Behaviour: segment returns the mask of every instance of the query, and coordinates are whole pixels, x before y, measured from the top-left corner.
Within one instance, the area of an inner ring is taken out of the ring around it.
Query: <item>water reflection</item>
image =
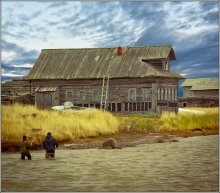
[[[77,150],[57,150],[55,160],[48,160],[44,159],[44,151],[38,151],[32,152],[32,161],[24,160],[26,161],[19,160],[19,154],[14,154],[2,153],[2,191],[48,191],[52,192],[57,191],[67,191],[71,192],[82,191],[121,191],[125,192],[129,191],[138,192],[142,191],[146,192],[155,191],[218,191],[219,184],[218,175],[218,136],[203,136],[201,137],[181,138],[179,143],[142,144],[135,147],[129,148],[110,150],[99,149]]]

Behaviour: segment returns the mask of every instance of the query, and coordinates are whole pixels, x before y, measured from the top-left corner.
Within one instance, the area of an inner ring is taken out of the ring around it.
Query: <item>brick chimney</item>
[[[117,55],[120,56],[122,55],[122,47],[118,47],[117,50]]]

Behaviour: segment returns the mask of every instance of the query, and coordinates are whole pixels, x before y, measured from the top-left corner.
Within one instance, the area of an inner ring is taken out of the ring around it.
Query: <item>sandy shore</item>
[[[151,131],[153,132],[140,130],[133,129],[133,130],[126,131],[128,130],[123,130],[115,134],[95,137],[89,138],[81,138],[77,139],[67,142],[63,143],[59,143],[59,149],[74,149],[72,150],[82,149],[99,148],[102,146],[103,142],[110,138],[114,138],[115,139],[117,143],[117,147],[121,148],[128,147],[133,147],[140,144],[164,143],[168,143],[179,142],[178,138],[182,137],[186,138],[187,137],[207,135],[218,135],[218,131],[214,130],[206,130],[204,131],[200,129],[195,129],[191,131],[186,132],[178,131],[174,132],[164,131]],[[19,144],[21,143],[6,143],[8,144],[2,143],[1,146],[1,151],[4,152],[15,152],[19,151]],[[32,149],[30,150],[38,150],[43,149],[43,148],[39,146],[30,148]]]
[[[124,130],[116,134],[105,136],[100,136],[95,138],[79,139],[66,143],[61,144],[59,148],[66,149],[84,149],[95,148],[99,148],[102,146],[103,142],[110,138],[114,138],[116,141],[119,148],[129,147],[133,147],[140,144],[164,143],[168,143],[179,142],[178,138],[185,137],[183,138],[195,136],[210,135],[218,135],[218,131],[208,130],[210,131],[203,131],[200,129],[195,129],[195,130],[188,132],[179,132],[181,131],[173,132],[169,132],[165,131],[161,132],[145,132],[136,130],[132,130],[128,131]]]

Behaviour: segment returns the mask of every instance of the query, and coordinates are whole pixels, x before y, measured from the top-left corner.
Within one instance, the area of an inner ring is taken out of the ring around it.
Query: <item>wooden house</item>
[[[50,107],[60,105],[66,101],[72,101],[74,105],[99,108],[102,106],[101,101],[104,94],[103,89],[104,77],[109,77],[108,83],[108,88],[105,94],[107,97],[107,109],[112,112],[137,113],[155,113],[160,114],[163,110],[178,111],[178,80],[184,78],[180,75],[170,71],[170,60],[177,60],[174,51],[172,47],[168,45],[162,46],[127,47],[105,48],[66,49],[43,49],[39,57],[34,65],[25,78],[31,82],[31,94],[35,96],[35,104],[39,107]]]
[[[194,78],[192,79],[186,79],[181,86],[183,87],[183,98],[182,96],[179,100],[180,102],[180,106],[184,107],[188,106],[203,107],[211,107],[218,106],[219,104],[219,79],[217,78]]]
[[[13,104],[16,102],[18,102],[28,104],[32,104],[34,99],[30,94],[30,88],[29,80],[24,80],[23,77],[19,77],[21,78],[13,78],[13,79],[9,81],[5,81],[5,82],[1,84],[1,103],[4,104]]]

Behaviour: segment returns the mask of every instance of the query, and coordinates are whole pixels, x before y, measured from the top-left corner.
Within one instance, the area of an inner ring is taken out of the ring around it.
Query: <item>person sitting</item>
[[[48,132],[46,137],[45,138],[43,142],[43,147],[46,151],[45,157],[50,159],[55,157],[55,148],[58,148],[58,143],[56,139],[52,136],[51,132]]]

